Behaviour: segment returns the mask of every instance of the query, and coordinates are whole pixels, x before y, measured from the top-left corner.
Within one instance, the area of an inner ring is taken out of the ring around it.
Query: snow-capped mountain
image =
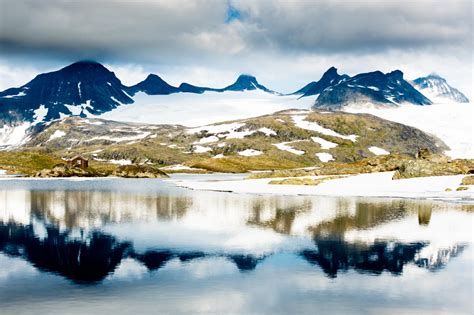
[[[311,82],[296,92],[292,93],[294,95],[301,95],[301,97],[305,97],[319,94],[325,89],[330,86],[336,85],[341,82],[351,78],[346,74],[340,75],[337,73],[337,69],[335,67],[331,67],[325,72],[319,81],[315,81]]]
[[[348,105],[355,104],[366,104],[388,106],[396,106],[403,103],[410,103],[416,105],[429,105],[433,103],[417,90],[408,82],[403,78],[403,74],[399,69],[385,74],[379,71],[359,74],[335,85],[330,86],[322,91],[314,103],[313,108],[321,108],[335,110],[339,110]]]
[[[442,99],[446,100],[446,99],[460,103],[468,103],[469,99],[457,89],[449,85],[445,79],[436,74],[430,74],[429,76],[423,77],[418,78],[412,81],[412,84],[422,93],[428,97],[433,100]]]
[[[18,122],[49,121],[66,116],[75,115],[83,116],[100,114],[111,110],[122,104],[129,104],[134,102],[126,92],[126,88],[113,73],[100,64],[92,61],[82,61],[70,65],[57,71],[41,74],[28,83],[18,88],[10,88],[0,93],[0,121],[9,124],[14,124]]]

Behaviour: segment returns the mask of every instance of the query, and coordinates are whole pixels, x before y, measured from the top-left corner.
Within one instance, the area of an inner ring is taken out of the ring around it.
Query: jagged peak
[[[329,69],[324,72],[323,77],[329,75],[338,75],[338,69],[333,66],[332,65]]]
[[[397,69],[397,70],[392,71],[388,73],[387,72],[387,76],[393,77],[399,79],[403,79],[403,77],[404,75],[402,71]]]

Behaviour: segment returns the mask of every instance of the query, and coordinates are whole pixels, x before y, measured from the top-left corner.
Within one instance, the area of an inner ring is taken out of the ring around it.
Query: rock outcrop
[[[153,166],[147,165],[124,165],[120,166],[112,172],[112,175],[115,176],[127,178],[165,178],[169,177],[168,175],[159,169]]]

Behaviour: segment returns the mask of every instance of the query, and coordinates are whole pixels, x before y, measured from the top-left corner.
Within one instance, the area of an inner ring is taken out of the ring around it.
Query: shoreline
[[[165,180],[171,182],[178,187],[195,190],[221,192],[241,194],[292,196],[350,197],[392,198],[413,199],[434,200],[470,204],[474,204],[474,186],[469,186],[465,191],[456,191],[464,175],[438,176],[392,180],[393,172],[384,172],[353,175],[343,178],[325,181],[316,186],[294,185],[272,185],[267,183],[273,180],[280,180],[284,178],[247,179],[202,181],[194,180],[180,180],[173,177]],[[326,176],[307,176],[306,178],[318,179]],[[445,191],[447,187],[453,191]]]
[[[0,177],[0,183],[14,180],[25,181],[83,181],[129,179],[147,179],[164,181],[180,188],[192,190],[258,195],[336,197],[357,197],[410,199],[443,201],[453,203],[474,204],[474,186],[467,186],[468,190],[456,191],[465,175],[437,176],[392,180],[393,172],[382,172],[353,175],[324,181],[318,185],[273,185],[268,183],[273,180],[287,179],[287,177],[277,178],[245,179],[246,173],[234,174],[230,177],[223,173],[205,174],[188,174],[184,173],[172,174],[170,178],[141,178],[105,177],[47,177],[43,178],[33,177]],[[320,179],[328,176],[307,176],[295,178],[303,178]],[[448,187],[452,191],[445,191]]]

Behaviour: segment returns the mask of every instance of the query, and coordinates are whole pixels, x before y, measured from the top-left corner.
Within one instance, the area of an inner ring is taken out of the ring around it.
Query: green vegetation
[[[43,169],[52,168],[55,164],[61,163],[61,159],[52,155],[43,152],[37,151],[28,151],[0,151],[0,169],[6,170],[10,174],[23,174],[28,176],[33,175],[37,172]]]
[[[231,156],[231,157],[216,159],[212,159],[212,158],[189,163],[192,167],[205,169],[213,172],[236,173],[241,173],[253,170],[283,169],[288,169],[305,166],[305,164],[289,160],[281,160],[276,157],[258,156],[253,157]]]
[[[269,182],[269,184],[274,185],[304,185],[315,186],[320,184],[323,182],[330,180],[341,178],[341,176],[327,176],[329,177],[324,177],[316,179],[308,178],[291,178],[280,180],[273,180]]]

